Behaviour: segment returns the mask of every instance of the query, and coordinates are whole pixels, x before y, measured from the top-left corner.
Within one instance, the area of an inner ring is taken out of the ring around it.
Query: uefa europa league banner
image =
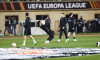
[[[65,2],[67,3],[63,2],[55,2],[57,3],[52,2],[50,3],[27,3],[29,4],[25,3],[24,2],[24,6],[27,6],[26,9],[82,9],[87,8],[87,3],[83,2],[84,3],[80,2],[82,3],[74,2],[73,3]]]
[[[45,10],[49,9],[47,10],[52,9],[100,9],[100,1],[88,1],[84,2],[1,2],[0,5],[0,10],[6,11],[7,10]]]

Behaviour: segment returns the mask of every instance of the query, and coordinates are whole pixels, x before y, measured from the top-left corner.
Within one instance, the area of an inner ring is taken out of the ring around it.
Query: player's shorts
[[[69,32],[73,32],[71,33],[76,32],[76,28],[72,29],[74,28],[69,28]]]
[[[29,29],[25,28],[24,35],[31,35],[31,29],[27,28]]]

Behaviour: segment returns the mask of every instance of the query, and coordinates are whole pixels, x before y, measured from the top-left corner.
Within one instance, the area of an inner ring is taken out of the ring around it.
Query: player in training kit
[[[66,26],[67,20],[64,13],[61,14],[61,15],[59,29],[60,27],[60,31],[59,40],[56,41],[59,42],[60,42],[62,35],[63,31],[64,33],[67,41],[67,27]]]
[[[49,17],[48,16],[45,20],[45,23],[40,22],[42,23],[40,23],[40,28],[44,30],[49,36],[50,37],[46,40],[45,44],[48,44],[54,37],[54,33],[50,28],[50,24],[51,22]]]
[[[24,37],[24,41],[22,45],[25,45],[26,41],[26,35],[30,35],[29,36],[33,41],[36,46],[36,41],[35,40],[31,35],[31,20],[29,16],[28,18],[29,14],[27,12],[26,14],[26,18],[24,28],[25,26]]]
[[[74,41],[77,41],[75,38],[76,24],[76,20],[73,16],[73,13],[70,13],[70,17],[68,19],[69,29],[68,36],[68,40],[67,38],[66,42],[69,41],[69,37],[72,31],[73,35]]]

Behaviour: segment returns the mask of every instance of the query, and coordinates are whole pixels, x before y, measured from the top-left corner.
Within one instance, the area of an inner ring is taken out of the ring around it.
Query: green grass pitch
[[[76,39],[79,41],[75,42],[74,43],[73,38],[71,35],[69,42],[66,43],[65,41],[65,37],[62,37],[61,42],[59,43],[55,41],[58,40],[58,35],[56,35],[56,37],[49,43],[51,44],[44,44],[45,40],[46,42],[47,37],[41,37],[37,36],[39,37],[35,36],[34,35],[36,42],[37,40],[37,45],[34,45],[33,41],[29,38],[27,38],[26,43],[27,44],[23,47],[33,47],[34,49],[34,47],[49,48],[56,47],[61,48],[59,47],[72,48],[97,48],[96,45],[97,42],[100,41],[100,36],[99,35],[97,36],[76,36]],[[4,37],[0,37],[0,38],[4,38],[2,39],[0,39],[0,48],[10,48],[12,43],[15,42],[17,45],[17,47],[22,47],[24,46],[20,46],[23,42],[23,38],[18,38],[23,36],[17,36],[17,38],[11,38],[14,36],[8,37],[10,36],[6,36]],[[100,54],[96,54],[96,55],[83,56],[77,57],[68,57],[58,58],[54,58],[42,59],[45,60],[62,60],[60,59],[65,60],[100,60]],[[76,34],[79,35],[95,35],[96,33],[95,34],[91,33],[88,34],[88,33],[84,34]],[[37,59],[35,60],[39,60],[41,59]],[[99,34],[98,32],[97,34]],[[16,37],[15,35],[14,37]]]

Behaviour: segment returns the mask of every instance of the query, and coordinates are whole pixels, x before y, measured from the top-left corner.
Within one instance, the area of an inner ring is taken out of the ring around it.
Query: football
[[[45,25],[45,21],[41,21],[42,25]]]
[[[12,47],[16,47],[16,43],[12,43]]]

